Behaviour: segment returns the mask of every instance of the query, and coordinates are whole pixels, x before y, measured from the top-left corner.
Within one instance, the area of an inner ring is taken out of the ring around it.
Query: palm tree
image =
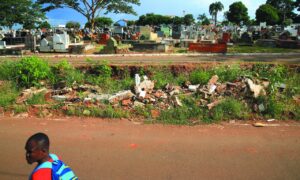
[[[219,1],[211,4],[210,3],[209,9],[209,13],[213,16],[215,21],[215,25],[217,25],[217,14],[218,12],[223,10],[224,8],[223,4]]]

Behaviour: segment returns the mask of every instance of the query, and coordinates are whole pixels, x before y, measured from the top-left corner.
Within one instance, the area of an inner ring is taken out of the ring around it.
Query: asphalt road
[[[0,145],[1,149],[0,180],[25,180],[34,167],[26,164],[24,146],[27,138],[34,133],[42,131],[49,135],[51,143],[51,151],[59,155],[69,165],[81,179],[91,180],[106,179],[119,179],[123,180],[142,179],[170,180],[175,179],[244,179],[266,179],[271,180],[300,179],[300,124],[295,122],[283,122],[280,126],[257,128],[247,124],[241,124],[205,125],[192,127],[155,125],[138,125],[124,119],[120,120],[87,119],[73,118],[49,119],[37,119],[33,118],[15,119],[1,117],[0,122]]]

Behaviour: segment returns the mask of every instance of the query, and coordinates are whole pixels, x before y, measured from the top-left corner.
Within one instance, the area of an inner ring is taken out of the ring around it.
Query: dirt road
[[[56,153],[73,168],[80,179],[92,180],[105,179],[164,179],[252,179],[300,179],[300,124],[295,123],[283,124],[279,127],[272,127],[256,128],[249,125],[240,124],[210,125],[191,127],[186,127],[155,125],[137,125],[125,120],[82,119],[78,118],[46,119],[16,119],[0,118],[0,143],[1,151],[0,180],[25,180],[34,167],[26,164],[25,157],[24,144],[27,138],[34,133],[40,131],[45,132],[50,136],[52,152]]]
[[[108,61],[112,65],[184,65],[188,63],[198,64],[209,63],[217,63],[240,62],[247,62],[245,63],[254,62],[281,63],[296,64],[300,64],[300,53],[258,53],[246,54],[248,53],[240,54],[198,54],[191,53],[189,54],[134,54],[100,55],[81,55],[59,54],[36,54],[36,55],[48,60],[51,64],[56,63],[63,59],[66,59],[76,66],[91,64],[85,60],[88,59],[93,60],[97,60],[101,61],[104,60]],[[17,56],[0,56],[0,62],[6,59],[17,59],[21,57]]]

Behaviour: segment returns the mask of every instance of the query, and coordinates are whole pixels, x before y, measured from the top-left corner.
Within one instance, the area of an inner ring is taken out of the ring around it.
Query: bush
[[[80,84],[84,83],[85,79],[85,77],[83,73],[79,70],[75,69],[70,63],[65,60],[62,61],[52,67],[53,75],[51,78],[52,84],[56,87],[59,83],[64,82],[67,87],[71,87],[73,84],[75,82],[79,84]]]
[[[221,82],[231,82],[235,80],[239,77],[243,75],[244,74],[239,65],[233,65],[231,66],[221,66],[214,69],[213,70],[213,71],[219,78]]]
[[[217,121],[235,119],[244,119],[248,117],[248,112],[246,109],[244,104],[236,99],[228,98],[223,101],[211,110],[211,116],[212,120]]]
[[[12,61],[4,61],[4,62],[0,64],[0,79],[3,80],[9,80],[14,81],[15,79],[14,75],[15,69],[15,67],[16,63]]]
[[[25,57],[27,58],[23,58],[18,62],[16,63],[14,71],[17,84],[23,87],[28,87],[40,85],[39,81],[46,79],[51,73],[50,68],[48,65],[48,63],[41,59],[37,57]]]
[[[153,73],[153,76],[151,78],[154,82],[155,80],[155,88],[158,89],[162,89],[169,83],[174,83],[174,77],[172,73],[171,74],[170,70],[166,69],[155,69],[157,70],[152,69]]]
[[[190,80],[192,84],[199,84],[203,85],[207,84],[211,77],[211,75],[208,71],[200,70],[197,70],[193,71],[190,75]]]
[[[20,92],[19,91],[13,83],[9,82],[4,82],[0,87],[0,106],[2,107],[6,107],[14,103],[16,99],[19,95]]]

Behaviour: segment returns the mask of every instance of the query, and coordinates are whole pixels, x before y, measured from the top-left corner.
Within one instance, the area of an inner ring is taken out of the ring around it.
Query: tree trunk
[[[215,26],[217,26],[217,12],[215,15]]]

